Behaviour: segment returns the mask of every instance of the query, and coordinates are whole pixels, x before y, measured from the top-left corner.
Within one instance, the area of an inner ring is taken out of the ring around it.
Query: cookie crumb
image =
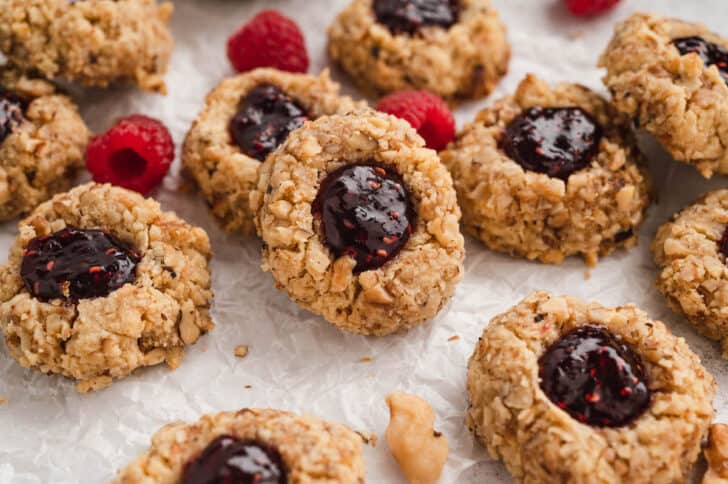
[[[87,393],[97,391],[106,388],[112,384],[112,377],[102,375],[89,379],[81,381],[75,385],[75,388],[78,393]]]
[[[584,273],[584,280],[588,280],[587,281],[591,279],[591,274],[589,270],[586,270]]]
[[[372,447],[375,448],[378,440],[378,436],[376,433],[365,431],[355,431],[362,439],[363,443]]]
[[[455,341],[460,339],[460,336],[458,335],[454,335],[447,339],[448,343],[449,342]]]
[[[572,40],[578,40],[584,37],[584,32],[579,30],[579,31],[570,32],[568,35],[568,37]]]
[[[373,358],[369,357],[365,357],[358,360],[362,363],[372,363],[374,361]]]
[[[0,406],[3,406],[8,404],[10,400],[4,397],[0,397]]]
[[[252,387],[252,385],[248,384],[247,384],[243,387],[246,389],[251,389]]]
[[[249,351],[249,346],[247,345],[237,345],[234,351],[235,356],[239,358],[244,358],[248,355]]]
[[[385,398],[390,411],[390,422],[386,432],[387,442],[392,453],[409,482],[423,484],[433,484],[437,482],[448,457],[449,447],[447,439],[434,429],[435,414],[429,403],[420,397],[402,392],[393,392]]]
[[[704,452],[708,465],[708,469],[702,481],[703,484],[719,484],[728,482],[728,424],[713,424],[710,428],[708,445]]]

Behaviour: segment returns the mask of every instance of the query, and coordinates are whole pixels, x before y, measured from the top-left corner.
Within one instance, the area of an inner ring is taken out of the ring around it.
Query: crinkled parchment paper
[[[173,372],[161,367],[141,371],[101,392],[79,396],[70,381],[21,369],[0,344],[0,396],[9,401],[0,407],[0,483],[105,483],[121,467],[145,449],[153,432],[172,419],[197,420],[202,413],[245,407],[272,407],[312,414],[383,435],[389,417],[383,397],[397,388],[426,397],[437,410],[437,426],[451,442],[451,455],[442,478],[442,483],[511,482],[507,471],[476,444],[464,425],[466,364],[485,323],[532,291],[541,289],[593,299],[612,306],[632,302],[668,324],[677,335],[684,336],[717,379],[722,389],[715,402],[718,418],[728,422],[728,372],[716,345],[698,336],[682,318],[671,313],[653,285],[656,273],[648,247],[659,223],[706,190],[728,185],[726,177],[706,182],[694,170],[677,164],[646,142],[660,202],[650,209],[638,248],[615,253],[590,270],[577,258],[555,268],[491,253],[472,239],[467,240],[466,275],[451,304],[431,323],[405,334],[379,339],[344,334],[312,314],[301,310],[273,287],[271,276],[260,271],[259,241],[223,234],[196,195],[177,193],[178,179],[173,175],[155,195],[164,207],[205,228],[212,238],[215,255],[212,264],[215,299],[213,316],[218,328],[188,350],[181,367]],[[180,144],[209,89],[231,72],[225,54],[225,37],[261,7],[279,8],[296,19],[305,30],[314,73],[328,65],[324,52],[326,27],[348,0],[177,0],[173,26],[177,45],[168,79],[168,97],[146,94],[130,88],[73,92],[92,130],[105,130],[117,116],[138,112],[162,118]],[[509,74],[492,98],[513,90],[526,72],[533,72],[550,81],[573,80],[603,91],[595,64],[616,21],[639,9],[700,21],[726,35],[727,0],[623,0],[621,7],[606,15],[587,20],[571,18],[557,0],[493,0],[509,27],[514,56]],[[366,450],[368,482],[404,483],[382,437],[377,448]],[[0,252],[5,255],[17,228],[14,223],[0,226]],[[486,100],[461,107],[457,114],[459,125],[470,120]],[[234,357],[235,346],[249,344],[251,353],[244,359]],[[358,94],[346,83],[347,93]]]

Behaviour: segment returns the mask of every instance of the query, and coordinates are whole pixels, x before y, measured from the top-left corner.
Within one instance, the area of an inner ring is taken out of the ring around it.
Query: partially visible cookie
[[[317,77],[280,71],[273,69],[259,69],[223,80],[207,97],[205,105],[187,135],[183,150],[183,162],[187,171],[196,182],[214,214],[221,222],[226,230],[250,234],[255,232],[249,200],[250,191],[257,185],[260,164],[270,152],[286,139],[290,131],[301,127],[305,121],[337,113],[345,113],[363,105],[339,94],[339,85],[331,81],[327,70]]]
[[[56,193],[68,189],[84,162],[84,156],[90,133],[71,99],[57,92],[53,85],[45,81],[23,77],[7,70],[0,72],[0,221],[10,220],[28,212]]]
[[[0,50],[14,66],[26,71],[40,74],[50,79],[58,78],[94,86],[105,86],[116,81],[132,81],[148,91],[166,92],[164,79],[173,46],[173,40],[167,25],[173,10],[172,2],[159,3],[155,0],[5,0],[0,8]]]
[[[336,19],[329,29],[328,50],[330,57],[344,69],[361,87],[370,92],[383,93],[406,89],[427,90],[448,99],[482,97],[490,93],[507,71],[510,58],[510,48],[506,35],[506,29],[489,0],[433,0],[425,2],[420,0],[355,0]]]
[[[728,174],[728,40],[709,31],[704,25],[638,12],[616,27],[614,36],[600,60],[600,65],[608,70],[604,82],[613,94],[615,107],[636,121],[638,126],[656,137],[675,159],[695,166],[707,179],[714,173]]]
[[[589,265],[620,247],[635,246],[638,229],[649,201],[649,185],[642,157],[631,134],[629,120],[614,110],[603,97],[581,85],[566,83],[551,86],[529,74],[519,85],[514,95],[502,99],[479,113],[474,122],[466,126],[440,158],[453,175],[466,230],[494,250],[547,263],[561,263],[566,256],[581,254]]]
[[[685,483],[691,467],[698,457],[714,413],[715,381],[683,339],[673,335],[664,325],[633,306],[609,307],[567,296],[559,297],[538,291],[491,320],[479,341],[468,365],[468,425],[494,458],[502,459],[517,483],[550,484],[565,483]]]
[[[728,189],[710,192],[677,214],[660,228],[652,244],[654,259],[660,270],[656,286],[664,294],[673,311],[684,314],[703,336],[721,342],[724,358],[728,358],[728,268],[726,264],[728,260]]]
[[[142,456],[120,472],[114,482],[118,484],[187,484],[207,482],[254,482],[304,484],[324,483],[363,484],[365,476],[362,448],[363,438],[343,425],[272,409],[244,409],[237,412],[225,412],[203,416],[197,423],[189,424],[177,422],[165,426],[152,437],[152,446]]]
[[[0,324],[9,352],[22,366],[50,374],[59,374],[79,381],[77,390],[84,392],[101,388],[141,367],[166,363],[172,368],[178,367],[186,346],[195,343],[201,334],[214,328],[209,313],[212,296],[208,263],[211,254],[209,239],[203,230],[189,225],[172,213],[162,211],[157,202],[125,189],[89,183],[57,196],[41,205],[19,225],[19,234],[10,251],[9,260],[0,270]]]
[[[708,466],[707,471],[703,479],[702,484],[728,484],[728,425],[719,423],[711,425],[710,430],[708,444],[704,452]]]
[[[288,139],[262,166],[259,186],[250,198],[257,213],[255,221],[264,244],[263,268],[272,273],[276,285],[302,306],[345,330],[366,335],[383,335],[410,328],[433,318],[451,297],[463,273],[464,243],[459,227],[460,214],[450,176],[434,151],[425,148],[423,140],[406,121],[370,109],[351,114],[323,117],[293,132]]]

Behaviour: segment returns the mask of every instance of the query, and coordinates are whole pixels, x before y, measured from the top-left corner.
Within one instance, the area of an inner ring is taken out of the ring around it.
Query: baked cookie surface
[[[660,227],[652,244],[652,250],[655,262],[660,270],[657,281],[657,287],[664,295],[673,310],[684,315],[704,336],[721,342],[724,357],[728,357],[728,268],[726,262],[728,255],[728,190],[723,189],[710,192],[674,216],[671,220]]]
[[[628,120],[613,110],[603,98],[583,86],[563,83],[552,87],[529,74],[520,84],[514,95],[498,101],[478,114],[475,121],[466,126],[451,145],[441,154],[441,158],[452,174],[466,230],[494,250],[547,263],[561,263],[566,256],[581,254],[590,266],[619,246],[635,246],[637,230],[649,201],[647,173],[642,166],[643,159],[630,132]]]
[[[0,221],[10,220],[28,212],[53,195],[70,187],[74,178],[84,163],[84,156],[90,133],[71,99],[58,93],[53,85],[45,81],[17,76],[8,70],[0,73]]]
[[[383,335],[409,328],[433,318],[450,298],[463,273],[464,243],[459,227],[460,214],[450,176],[435,152],[424,147],[424,142],[407,122],[385,114],[367,110],[351,114],[321,118],[292,133],[286,142],[262,165],[259,187],[251,198],[256,209],[256,225],[264,243],[263,268],[272,273],[276,285],[302,306],[347,331],[370,335]]]
[[[187,135],[183,150],[183,162],[186,170],[196,182],[215,216],[220,220],[226,230],[250,234],[256,233],[248,196],[257,184],[260,164],[270,152],[283,142],[291,131],[302,126],[305,121],[325,115],[348,112],[363,105],[339,94],[339,85],[332,81],[326,71],[317,77],[288,73],[272,69],[258,69],[222,81],[207,97],[206,103]]]
[[[704,25],[667,18],[652,14],[638,13],[617,26],[614,36],[600,60],[600,65],[608,70],[604,82],[613,95],[615,107],[635,120],[641,128],[655,136],[676,160],[693,165],[708,179],[713,173],[728,174],[728,51],[728,40],[710,32]]]
[[[544,483],[589,482],[671,483],[685,482],[692,464],[696,461],[714,413],[712,404],[716,389],[715,381],[682,338],[675,337],[661,322],[652,320],[643,312],[630,305],[612,308],[566,296],[557,297],[538,291],[506,312],[492,319],[478,343],[468,365],[468,425],[494,458],[502,459],[517,482]]]
[[[185,348],[214,326],[208,313],[212,297],[208,264],[210,253],[209,239],[203,230],[189,225],[170,212],[162,212],[157,202],[121,188],[90,183],[59,195],[41,205],[19,225],[19,234],[10,251],[9,260],[0,270],[0,324],[10,353],[22,366],[50,374],[59,374],[79,381],[77,390],[84,392],[101,388],[141,367],[166,363],[172,368],[177,368]]]
[[[225,412],[203,416],[197,423],[189,424],[178,422],[165,426],[153,436],[151,448],[119,474],[114,482],[118,484],[169,484],[203,482],[225,475],[235,477],[231,482],[332,483],[359,484],[364,482],[365,473],[362,452],[362,437],[343,425],[272,409],[244,409],[237,412]],[[260,473],[257,481],[244,470]]]
[[[153,0],[4,0],[0,4],[0,50],[14,66],[28,72],[36,72],[50,79],[57,78],[93,86],[104,86],[116,81],[132,81],[147,90],[165,92],[164,75],[167,69],[174,42],[167,26],[173,10],[173,3]]]
[[[384,93],[405,89],[427,90],[448,99],[482,97],[490,93],[507,71],[510,58],[510,51],[505,28],[489,0],[436,0],[427,2],[408,0],[354,0],[352,4],[341,12],[329,29],[328,50],[330,57],[343,68],[359,86],[370,92]]]

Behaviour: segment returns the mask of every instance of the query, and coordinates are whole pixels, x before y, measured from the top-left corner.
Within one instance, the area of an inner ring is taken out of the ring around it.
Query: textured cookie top
[[[162,212],[157,202],[121,188],[90,183],[58,196],[40,206],[19,225],[19,235],[11,249],[8,263],[0,269],[0,321],[10,353],[21,365],[47,373],[55,373],[79,380],[78,391],[93,390],[110,384],[112,379],[126,376],[137,368],[166,362],[173,368],[179,364],[185,346],[194,343],[200,335],[214,327],[208,313],[212,297],[209,272],[210,244],[205,231],[187,224],[172,213]],[[78,270],[82,257],[95,259],[95,263],[84,262],[90,277],[116,277],[120,268],[116,258],[108,258],[112,248],[117,255],[128,254],[134,266],[132,273],[100,294],[83,292],[83,288],[99,292],[101,279],[85,282]],[[86,243],[75,252],[64,251],[62,236],[69,231],[93,231],[111,238],[104,242]],[[41,286],[36,286],[33,281],[48,283],[58,276],[59,292],[44,293],[39,299]],[[44,271],[30,259],[47,255],[52,247],[62,254],[49,258]],[[73,295],[67,284],[79,283],[82,291]],[[94,252],[95,247],[104,248],[104,254]],[[57,240],[43,246],[49,236]],[[71,268],[59,274],[61,267]]]
[[[240,441],[253,443],[268,450],[269,454],[278,454],[285,468],[284,482],[295,483],[328,483],[359,484],[364,482],[365,472],[361,447],[363,441],[360,436],[343,425],[272,409],[245,409],[237,412],[226,412],[203,416],[199,422],[192,424],[178,422],[167,425],[153,436],[151,448],[121,472],[114,482],[121,484],[143,483],[174,484],[181,482],[188,465],[197,459],[214,440],[222,436],[230,436]]]

